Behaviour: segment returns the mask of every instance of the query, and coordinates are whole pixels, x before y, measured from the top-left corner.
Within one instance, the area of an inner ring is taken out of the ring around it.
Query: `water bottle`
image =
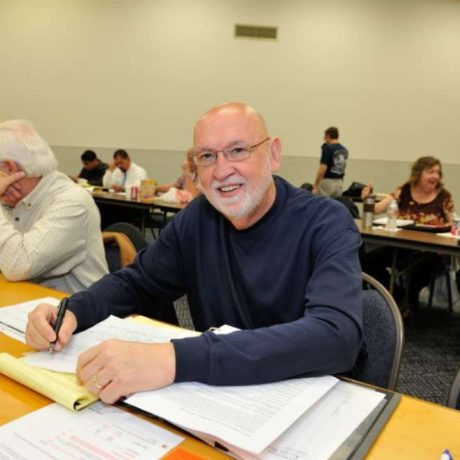
[[[371,194],[368,194],[363,200],[363,227],[367,227],[368,228],[372,227],[373,221],[374,212],[375,204],[375,195]]]
[[[385,227],[387,230],[394,231],[397,229],[397,222],[398,214],[399,210],[397,202],[394,198],[390,203],[387,210],[388,219]]]
[[[460,216],[454,213],[452,225],[451,230],[451,234],[455,236],[460,236]]]

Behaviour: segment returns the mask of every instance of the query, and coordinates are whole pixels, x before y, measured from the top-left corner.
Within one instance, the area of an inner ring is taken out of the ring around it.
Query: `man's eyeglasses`
[[[193,158],[197,166],[203,167],[210,166],[216,163],[219,152],[222,153],[227,160],[231,162],[238,162],[249,158],[253,150],[264,143],[271,139],[268,137],[263,140],[253,145],[249,145],[248,143],[240,143],[234,144],[225,148],[221,151],[218,151],[210,149],[197,152],[193,154]]]

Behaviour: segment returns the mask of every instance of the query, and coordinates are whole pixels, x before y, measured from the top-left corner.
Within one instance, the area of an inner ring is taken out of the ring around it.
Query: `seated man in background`
[[[181,165],[182,174],[176,181],[166,184],[161,184],[156,186],[155,191],[157,193],[166,193],[173,187],[184,192],[187,192],[189,196],[187,200],[178,200],[181,201],[189,201],[195,197],[200,193],[199,189],[197,188],[198,180],[197,168],[193,158],[193,149],[189,149],[186,153],[186,158]]]
[[[0,270],[8,280],[16,281],[27,280],[70,293],[81,291],[88,287],[108,272],[100,228],[100,219],[98,210],[91,196],[83,189],[74,183],[65,175],[57,171],[57,161],[48,144],[40,137],[31,124],[25,121],[14,120],[0,123],[0,176],[4,185],[8,176],[17,177],[16,173],[22,171],[24,175],[7,187],[0,187]]]
[[[90,150],[86,150],[81,156],[81,160],[83,164],[83,167],[77,177],[73,176],[72,178],[76,183],[80,179],[87,179],[88,184],[96,186],[102,186],[102,180],[105,173],[108,167],[108,165],[97,158],[96,152]]]
[[[187,294],[193,322],[202,335],[158,344],[137,343],[113,340],[102,343],[80,355],[77,370],[78,379],[105,402],[112,403],[121,397],[138,391],[159,388],[175,382],[195,381],[213,385],[241,385],[267,383],[300,376],[316,376],[350,371],[354,367],[362,345],[362,278],[358,255],[361,237],[348,211],[337,202],[306,192],[271,174],[280,167],[281,147],[279,138],[269,136],[263,117],[253,109],[241,103],[227,103],[209,110],[197,122],[194,133],[194,157],[203,193],[182,210],[161,233],[157,241],[139,254],[134,264],[99,281],[86,291],[72,296],[56,345],[58,350],[65,346],[73,332],[88,328],[110,315],[125,316],[135,312],[151,316],[160,308]],[[38,349],[46,349],[56,337],[51,326],[57,309],[42,303],[30,314],[26,335],[28,344]],[[206,330],[225,323],[243,330],[219,336]]]
[[[139,187],[142,180],[147,179],[147,173],[144,169],[132,161],[128,154],[125,150],[119,149],[113,153],[113,160],[108,167],[103,178],[103,187],[115,190],[117,192],[122,192],[133,186]]]

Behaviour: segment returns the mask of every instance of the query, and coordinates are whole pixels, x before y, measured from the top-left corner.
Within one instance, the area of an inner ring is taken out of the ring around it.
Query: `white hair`
[[[0,161],[11,160],[17,163],[19,168],[26,173],[27,176],[38,177],[44,176],[56,170],[57,168],[57,160],[49,145],[35,130],[32,123],[26,120],[10,120],[0,124]]]

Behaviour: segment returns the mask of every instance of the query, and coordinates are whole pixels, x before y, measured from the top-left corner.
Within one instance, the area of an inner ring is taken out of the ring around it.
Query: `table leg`
[[[392,262],[390,276],[390,280],[389,291],[393,296],[394,290],[395,282],[397,274],[397,270],[396,266],[397,260],[397,248],[393,247],[392,250]]]
[[[140,218],[140,230],[143,235],[145,235],[145,217],[147,212],[150,212],[147,210],[142,210]]]

